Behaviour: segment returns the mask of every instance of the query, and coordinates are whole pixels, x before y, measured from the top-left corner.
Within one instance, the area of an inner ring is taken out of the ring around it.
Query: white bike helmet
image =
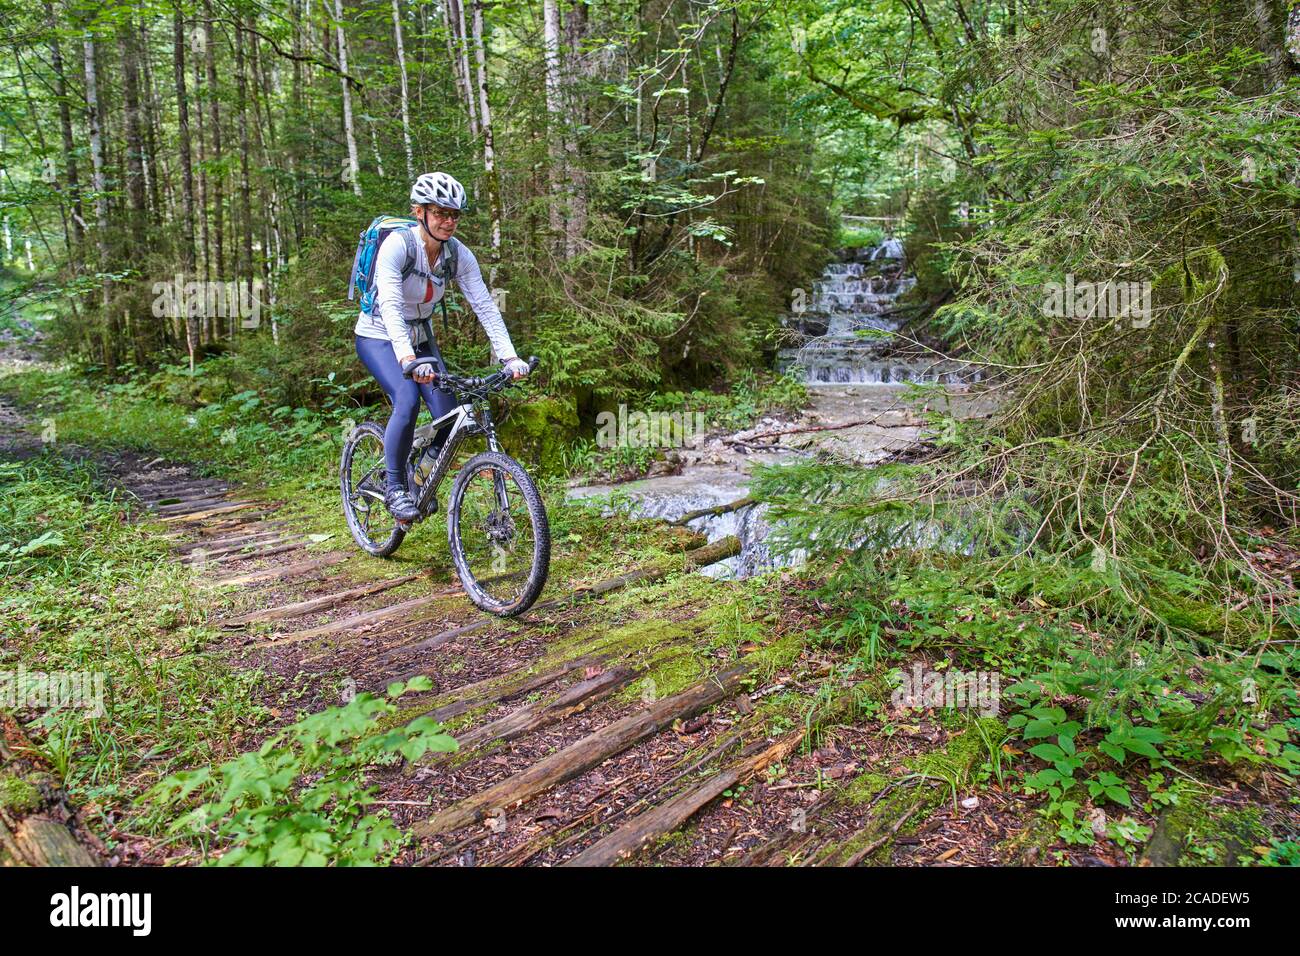
[[[435,204],[441,207],[460,210],[464,209],[467,203],[465,189],[456,179],[444,172],[424,173],[413,184],[410,199],[413,204]]]

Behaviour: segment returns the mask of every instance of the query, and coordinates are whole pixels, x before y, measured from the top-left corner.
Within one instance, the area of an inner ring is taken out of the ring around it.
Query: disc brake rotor
[[[493,543],[504,547],[512,543],[516,534],[516,528],[513,518],[508,513],[497,510],[493,510],[483,521],[482,528]]]

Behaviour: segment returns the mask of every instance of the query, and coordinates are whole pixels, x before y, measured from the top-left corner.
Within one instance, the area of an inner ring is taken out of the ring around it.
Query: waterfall
[[[859,425],[852,450],[858,460],[877,460],[923,439],[918,423],[868,424],[860,420],[899,414],[900,396],[887,390],[833,388],[848,385],[895,386],[919,381],[951,385],[978,381],[978,371],[967,363],[915,354],[894,354],[892,337],[905,324],[896,310],[897,299],[915,287],[915,278],[904,273],[897,243],[861,250],[827,266],[822,276],[811,284],[811,294],[796,296],[800,307],[782,320],[800,339],[799,346],[781,350],[778,367],[801,369],[811,389],[815,420]],[[576,486],[566,492],[571,499],[587,499],[605,515],[674,520],[688,513],[744,499],[751,482],[750,470],[756,457],[776,464],[827,446],[844,456],[849,431],[825,431],[826,445],[808,444],[767,452],[713,438],[698,449],[681,449],[682,471],[621,484]],[[696,517],[687,525],[711,542],[734,533],[740,541],[740,554],[700,570],[709,576],[743,578],[805,561],[806,553],[775,554],[770,543],[775,519],[769,522],[766,504],[757,502],[721,514]],[[896,530],[884,546],[937,548],[967,554],[970,544],[960,536],[942,532],[935,522],[920,521]],[[867,529],[849,547],[881,546],[881,528]],[[776,425],[767,421],[737,435],[746,438]],[[783,440],[798,443],[798,435]]]
[[[859,250],[847,260],[828,264],[822,276],[812,283],[812,294],[806,303],[801,294],[796,301],[801,307],[784,318],[784,325],[804,340],[802,345],[779,350],[777,363],[779,370],[801,369],[808,386],[862,385],[891,385],[915,382],[958,384],[979,380],[978,372],[964,363],[936,357],[892,357],[888,355],[903,321],[895,312],[897,300],[915,287],[916,277],[903,273],[898,241],[888,239],[878,247]]]

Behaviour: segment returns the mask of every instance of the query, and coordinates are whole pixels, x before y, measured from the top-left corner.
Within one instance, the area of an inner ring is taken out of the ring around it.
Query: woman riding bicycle
[[[407,277],[402,278],[408,249],[403,237],[390,232],[379,245],[375,260],[375,304],[370,314],[362,311],[354,328],[357,355],[391,400],[393,408],[385,430],[384,447],[386,473],[385,506],[397,521],[411,521],[420,515],[408,488],[405,465],[412,446],[421,396],[436,420],[456,407],[453,396],[434,387],[435,373],[426,366],[407,379],[402,373],[418,358],[436,355],[436,343],[430,340],[432,311],[445,294],[441,265],[445,242],[452,237],[467,201],[463,185],[444,172],[422,174],[412,187],[410,199],[418,226],[409,227],[416,235],[416,260]],[[515,379],[528,375],[528,364],[518,358],[499,310],[483,279],[477,258],[460,242],[456,262],[455,280],[485,331],[495,353]]]

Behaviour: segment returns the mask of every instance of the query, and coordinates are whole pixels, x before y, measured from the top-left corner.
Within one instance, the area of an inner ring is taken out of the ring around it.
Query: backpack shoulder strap
[[[406,250],[406,256],[401,275],[404,280],[410,276],[414,270],[417,259],[417,252],[412,228],[404,228],[400,230],[402,235]]]
[[[444,244],[442,256],[443,263],[442,276],[444,280],[444,284],[448,281],[455,278],[458,267],[459,240],[450,236]]]

